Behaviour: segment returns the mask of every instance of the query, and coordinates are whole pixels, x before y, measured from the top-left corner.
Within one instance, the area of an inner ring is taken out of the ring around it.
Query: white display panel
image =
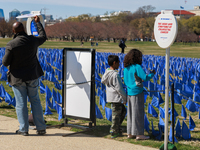
[[[89,119],[90,117],[90,107],[91,101],[90,103],[91,95],[91,80],[92,64],[91,66],[92,60],[91,52],[79,51],[68,51],[66,52],[65,67],[67,67],[63,70],[66,70],[66,85],[63,86],[67,87],[65,89],[66,94],[65,105],[65,115],[70,116],[74,116],[76,117]],[[80,83],[84,83],[85,84],[80,84]]]
[[[154,33],[157,44],[162,48],[167,48],[171,46],[175,40],[177,35],[178,29],[177,21],[175,16],[173,15],[173,11],[165,10],[166,11],[161,11],[161,15],[160,13],[156,18],[154,25]]]

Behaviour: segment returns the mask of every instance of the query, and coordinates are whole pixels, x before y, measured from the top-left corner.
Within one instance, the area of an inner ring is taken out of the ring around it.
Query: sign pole
[[[169,64],[170,50],[170,46],[172,45],[176,38],[178,30],[178,27],[176,18],[173,14],[173,11],[171,10],[162,10],[160,14],[156,17],[156,20],[154,24],[154,33],[157,44],[162,48],[166,49],[165,75],[165,123],[164,142],[164,146],[162,145],[164,148],[164,150],[167,150],[168,148],[168,118],[169,100]]]
[[[166,70],[165,75],[166,75],[165,78],[165,82],[166,80],[165,85],[165,125],[164,140],[164,150],[167,150],[168,142],[168,117],[169,101],[169,63],[170,51],[170,47],[166,49],[166,55],[165,72]]]

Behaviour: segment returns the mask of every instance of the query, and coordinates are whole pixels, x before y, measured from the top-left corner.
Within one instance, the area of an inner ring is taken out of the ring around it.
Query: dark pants
[[[121,48],[121,53],[124,53],[124,49],[126,48]]]

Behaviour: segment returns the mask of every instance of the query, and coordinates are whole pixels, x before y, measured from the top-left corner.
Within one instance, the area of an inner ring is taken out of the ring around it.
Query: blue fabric
[[[182,134],[182,132],[180,122],[178,118],[175,128],[176,134],[175,133],[176,137],[179,137],[180,138]]]
[[[46,91],[46,96],[47,98],[51,98],[52,96],[52,94],[48,86],[46,84],[46,89],[45,93]]]
[[[193,100],[197,102],[200,102],[200,96],[198,92],[194,92],[194,95]]]
[[[144,81],[148,81],[155,75],[152,73],[148,75],[146,75],[146,74],[140,65],[136,64],[135,65],[131,65],[125,68],[124,71],[124,81],[127,87],[128,95],[132,96],[135,95],[139,94],[143,92],[143,87],[138,87],[135,82],[135,79],[134,74],[136,73],[138,77],[139,77]]]
[[[53,114],[50,110],[47,104],[46,105],[45,111],[44,115],[49,115]]]
[[[58,116],[58,120],[61,120],[62,118],[62,107],[61,106],[57,104],[57,110]]]
[[[40,93],[43,94],[45,93],[45,87],[41,80],[39,81],[40,83]]]
[[[157,97],[153,96],[151,103],[151,105],[155,106],[155,107],[159,108],[159,104],[158,99]]]
[[[161,118],[165,118],[165,112],[163,108],[161,107],[159,107],[160,114]]]
[[[176,93],[178,92],[174,92],[174,103],[178,104],[182,104],[181,99],[181,97]]]
[[[196,126],[191,116],[189,116],[189,127],[190,131],[193,131]]]
[[[35,80],[25,82],[27,83],[23,82],[22,84],[18,85],[13,85],[12,88],[14,92],[16,101],[16,107],[17,117],[20,124],[19,130],[22,132],[28,132],[29,127],[28,118],[27,100],[27,96],[28,96],[30,100],[31,106],[34,122],[36,125],[37,130],[42,130],[46,129],[46,125],[44,121],[43,114],[43,110],[40,101],[38,90],[39,84],[39,80],[37,79]]]
[[[56,103],[53,96],[52,101],[52,105],[54,110],[58,110],[57,109]]]
[[[150,124],[146,115],[145,113],[144,118],[144,128],[149,134],[149,124]]]
[[[103,119],[102,113],[101,112],[97,105],[95,104],[96,117],[96,118],[101,119]]]
[[[57,91],[57,102],[58,104],[62,104],[62,98],[61,94]]]
[[[10,104],[12,100],[12,98],[6,91],[5,102]]]
[[[186,106],[185,106],[189,111],[193,112],[197,111],[196,108],[196,107],[195,103],[189,100],[188,99]]]
[[[105,113],[107,120],[111,121],[112,123],[112,110],[109,108],[105,107]]]
[[[187,114],[183,105],[182,104],[181,116],[184,117],[184,121],[187,117]]]
[[[159,123],[161,131],[164,133],[165,123],[162,119],[163,118],[159,117]]]
[[[190,130],[188,128],[184,121],[182,123],[182,135],[183,139],[187,140],[191,138]]]
[[[57,102],[57,94],[55,90],[54,89],[53,87],[52,92],[52,98],[55,99],[53,100]]]
[[[154,128],[153,124],[153,120],[151,121],[152,127],[152,134],[155,138],[156,137],[160,135],[160,132],[159,131],[155,131]]]
[[[172,127],[170,126],[169,141],[172,142],[173,141],[172,136],[173,138],[172,131]],[[178,141],[174,135],[174,142],[178,143]]]
[[[157,112],[155,110],[151,104],[148,104],[148,113],[152,115],[152,116],[157,118],[158,116]]]
[[[5,90],[3,85],[1,83],[0,89],[1,93],[0,91],[0,97],[5,98],[6,94]]]

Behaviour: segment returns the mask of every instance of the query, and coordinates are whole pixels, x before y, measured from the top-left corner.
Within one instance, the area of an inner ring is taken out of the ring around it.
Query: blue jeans
[[[29,128],[28,115],[27,101],[27,97],[28,95],[31,104],[31,108],[34,121],[37,130],[44,130],[46,129],[46,125],[44,121],[43,114],[43,110],[41,105],[38,91],[39,81],[38,79],[34,79],[36,80],[28,81],[24,82],[20,84],[13,85],[12,88],[13,89],[16,101],[16,111],[18,120],[20,124],[19,130],[22,132],[28,132]]]

